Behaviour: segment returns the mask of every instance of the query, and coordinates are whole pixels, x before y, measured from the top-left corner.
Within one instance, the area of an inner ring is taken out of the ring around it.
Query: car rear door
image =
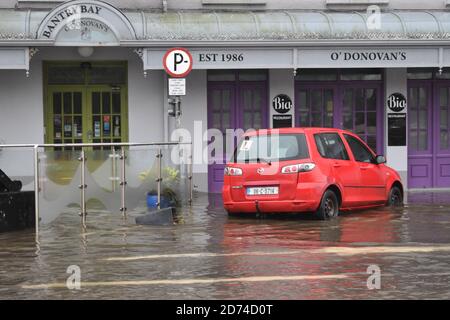
[[[321,161],[322,165],[328,168],[330,178],[335,180],[342,190],[342,206],[347,207],[358,206],[360,199],[360,191],[361,181],[360,170],[350,158],[347,149],[340,136],[337,132],[323,132],[314,134],[314,138],[318,152],[322,158]]]
[[[343,134],[344,137],[352,153],[354,159],[360,171],[361,181],[361,193],[365,198],[360,200],[364,203],[382,203],[386,201],[386,178],[381,166],[375,163],[375,156],[365,144],[361,140],[354,136],[349,134]]]

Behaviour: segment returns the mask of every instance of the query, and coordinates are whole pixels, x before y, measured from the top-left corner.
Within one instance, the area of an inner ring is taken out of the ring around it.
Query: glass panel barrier
[[[49,149],[40,150],[38,154],[39,164],[39,202],[40,224],[46,224],[50,223],[62,215],[71,215],[72,219],[63,221],[67,222],[75,219],[79,224],[80,201],[80,190],[79,188],[81,176],[81,164],[79,160],[80,155],[80,151],[64,150],[56,151]]]
[[[65,225],[72,224],[81,225],[81,211],[87,212],[87,224],[89,224],[89,216],[94,214],[109,213],[120,216],[124,204],[128,213],[140,213],[147,212],[148,208],[156,208],[157,202],[148,195],[158,196],[158,178],[161,177],[160,186],[163,207],[172,206],[180,207],[190,203],[192,188],[190,177],[192,165],[190,165],[191,145],[157,145],[122,147],[111,147],[109,151],[82,145],[76,151],[70,146],[66,149],[48,145],[40,145],[37,154],[39,194],[38,198],[39,206],[40,226],[60,221]],[[20,148],[0,147],[0,168],[13,180],[21,180],[23,191],[34,191],[34,171],[35,167],[33,147]],[[83,153],[85,161],[81,161]]]
[[[175,200],[174,205],[178,207],[186,204],[189,199],[189,192],[188,185],[189,187],[188,172],[186,162],[186,151],[181,145],[175,145],[171,146],[165,146],[162,150],[163,157],[162,158],[162,194]]]
[[[127,212],[132,213],[136,211],[142,212],[147,210],[147,195],[150,194],[154,195],[157,194],[158,162],[157,160],[158,148],[153,146],[147,146],[143,147],[133,147],[126,151],[126,156],[125,169],[127,182],[125,195]]]
[[[86,192],[86,207],[88,214],[97,213],[106,211],[110,213],[120,213],[121,203],[121,196],[120,175],[121,171],[120,162],[120,151],[117,147],[110,150],[85,150],[86,164],[86,169],[85,184],[87,185]]]

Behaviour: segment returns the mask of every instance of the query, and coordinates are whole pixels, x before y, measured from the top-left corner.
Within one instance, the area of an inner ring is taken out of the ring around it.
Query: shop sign
[[[226,53],[210,52],[199,52],[198,55],[198,60],[200,63],[205,62],[220,62],[224,63],[229,62],[242,62],[245,60],[245,56],[243,52],[230,52]]]
[[[105,2],[93,1],[68,1],[58,6],[43,19],[39,26],[37,33],[37,38],[45,40],[55,40],[56,44],[67,45],[76,45],[88,42],[94,45],[117,45],[120,40],[131,40],[136,38],[134,29],[130,22],[121,11]]]
[[[368,68],[372,67],[376,68],[397,67],[433,67],[439,65],[440,57],[439,48],[425,48],[381,49],[377,48],[357,49],[350,48],[336,49],[304,49],[298,50],[298,59],[297,63],[299,68],[325,68],[329,67],[334,68]]]
[[[404,51],[388,51],[390,52],[384,51],[333,51],[330,55],[330,59],[334,61],[346,62],[347,61],[405,61],[407,58],[407,53]]]
[[[78,21],[81,17],[81,14],[90,14],[98,16],[102,8],[96,5],[88,5],[85,4],[81,5],[74,5],[67,8],[59,12],[52,17],[46,24],[42,33],[42,36],[45,38],[50,39],[53,32],[58,26],[60,23],[64,23],[65,20],[72,16],[77,17],[78,15]]]
[[[399,112],[403,111],[406,107],[406,99],[404,95],[400,93],[394,93],[390,95],[387,100],[387,106],[391,111],[395,112]]]
[[[293,49],[274,49],[270,48],[260,49],[250,49],[246,48],[224,49],[196,48],[188,50],[192,54],[193,68],[196,69],[255,69],[292,68],[293,64]],[[157,70],[163,68],[162,61],[166,51],[158,49],[145,48],[143,54],[144,70]]]
[[[292,127],[292,115],[273,115],[272,118],[273,124],[273,128],[279,128]]]
[[[386,103],[387,107],[390,112],[387,114],[388,134],[388,146],[406,146],[406,126],[407,116],[405,112],[407,105],[407,101],[404,95],[401,93],[396,92],[391,94],[388,98]]]
[[[290,68],[295,69],[300,68],[385,68],[432,67],[446,66],[450,64],[450,50],[435,47],[403,48],[398,49],[388,48],[342,48],[338,49],[330,48],[237,48],[195,48],[190,50],[193,59],[194,69],[281,69]],[[145,48],[143,52],[144,70],[155,70],[162,69],[161,61],[165,53],[165,50],[154,48]]]
[[[388,146],[406,146],[406,113],[388,113]]]
[[[291,99],[288,95],[284,94],[279,94],[273,98],[272,105],[274,110],[278,113],[285,114],[283,113],[288,113],[291,109],[293,104]]]

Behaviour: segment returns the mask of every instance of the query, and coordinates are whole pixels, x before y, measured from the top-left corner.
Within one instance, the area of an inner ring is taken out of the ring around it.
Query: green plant
[[[163,168],[161,173],[162,181],[162,186],[161,195],[170,199],[176,203],[177,207],[180,203],[179,197],[176,192],[178,185],[180,181],[180,172],[178,169],[168,166]],[[139,177],[141,181],[149,182],[151,187],[148,193],[153,195],[157,194],[157,179],[159,176],[157,168],[154,168],[144,171],[139,174]]]

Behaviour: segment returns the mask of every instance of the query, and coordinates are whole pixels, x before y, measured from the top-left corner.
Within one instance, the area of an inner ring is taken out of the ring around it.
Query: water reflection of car
[[[225,168],[224,185],[222,194],[225,209],[230,213],[312,212],[320,219],[336,217],[340,211],[388,205],[401,205],[403,201],[403,188],[400,177],[396,171],[386,165],[384,156],[377,155],[356,135],[345,130],[327,128],[285,128],[253,131],[244,135],[231,160]]]

